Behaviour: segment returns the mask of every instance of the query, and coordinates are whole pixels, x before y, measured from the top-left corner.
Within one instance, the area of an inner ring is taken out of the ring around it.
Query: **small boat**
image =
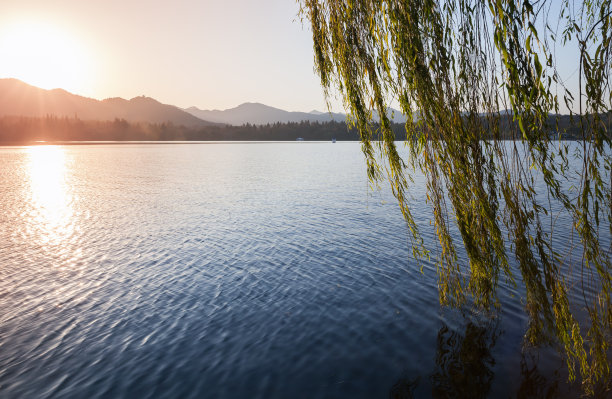
[[[298,141],[304,141],[304,139],[300,137],[299,137],[295,140]]]

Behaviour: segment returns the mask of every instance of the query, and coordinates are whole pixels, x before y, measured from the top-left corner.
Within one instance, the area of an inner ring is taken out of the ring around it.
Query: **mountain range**
[[[119,98],[110,98],[101,101],[73,94],[61,89],[46,90],[27,84],[16,79],[0,79],[0,116],[14,116],[43,117],[49,115],[60,117],[78,118],[82,120],[112,120],[116,118],[132,122],[143,122],[158,123],[171,122],[175,124],[191,127],[209,126],[215,123],[202,120],[174,106],[163,104],[149,97],[136,97],[130,100]]]
[[[331,121],[342,122],[346,121],[346,114],[323,112],[315,110],[308,112],[292,112],[272,107],[259,103],[244,103],[234,108],[223,110],[202,110],[196,107],[190,107],[183,110],[197,117],[208,121],[233,125],[242,125],[248,123],[258,125],[272,124],[277,122],[282,123],[307,121],[312,122],[318,122],[322,123]],[[388,117],[396,123],[405,123],[406,119],[401,112],[392,108],[388,108]],[[373,120],[378,120],[376,112]]]
[[[128,100],[121,98],[109,98],[102,101],[73,94],[61,89],[45,90],[25,83],[16,79],[0,79],[0,116],[15,116],[42,117],[50,115],[58,117],[78,118],[82,120],[106,120],[123,119],[130,122],[167,123],[193,128],[218,125],[233,125],[238,126],[246,124],[261,125],[305,121],[322,123],[332,121],[342,122],[346,120],[346,114],[315,111],[309,112],[291,112],[258,103],[245,103],[233,108],[222,110],[204,110],[194,107],[184,109],[171,105],[161,103],[153,98],[142,96]],[[388,114],[397,123],[404,123],[406,119],[399,111],[390,108]]]
[[[235,125],[242,125],[248,123],[258,125],[272,124],[278,122],[282,123],[307,121],[314,122],[327,122],[332,121],[343,122],[346,118],[346,114],[334,113],[325,113],[317,111],[313,111],[309,113],[303,112],[291,112],[269,106],[259,103],[244,103],[236,107],[224,110],[202,110],[196,107],[190,107],[183,110],[199,118],[213,122]]]

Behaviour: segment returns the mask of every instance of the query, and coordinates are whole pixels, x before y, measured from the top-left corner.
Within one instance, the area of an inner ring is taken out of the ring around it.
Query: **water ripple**
[[[398,208],[388,191],[370,192],[358,144],[285,144],[266,144],[71,146],[42,149],[0,148],[0,186],[4,195],[0,217],[0,390],[6,398],[119,397],[160,398],[386,397],[405,375],[417,376],[436,367],[437,336],[447,336],[446,330],[465,328],[464,318],[439,308],[434,263],[416,264],[410,257],[408,236]],[[504,284],[500,296],[505,304],[501,327],[507,344],[491,350],[497,362],[490,392],[507,392],[519,386],[522,336],[526,322],[520,300],[522,293]],[[412,195],[416,204],[423,199],[422,179],[417,178]],[[429,224],[429,209],[423,204],[418,223]],[[464,341],[469,334],[451,333],[452,342]],[[432,383],[426,381],[418,388],[426,397]]]

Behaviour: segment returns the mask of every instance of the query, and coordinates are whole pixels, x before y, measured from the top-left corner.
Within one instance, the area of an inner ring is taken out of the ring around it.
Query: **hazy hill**
[[[333,120],[341,123],[346,118],[344,114],[334,113],[333,114],[327,113],[313,112],[309,113],[305,112],[291,112],[258,103],[244,103],[234,108],[223,110],[202,110],[195,107],[191,107],[184,110],[197,117],[214,122],[236,125],[242,125],[248,123],[258,125],[273,124],[278,122],[282,123],[307,121],[314,122],[328,122]]]
[[[245,103],[227,110],[203,110],[193,107],[183,110],[174,106],[160,103],[154,99],[142,96],[128,100],[120,98],[110,98],[101,101],[73,94],[61,89],[46,90],[29,85],[16,79],[0,79],[0,117],[5,116],[43,117],[49,115],[87,120],[104,120],[124,119],[130,122],[171,123],[188,127],[198,127],[225,124],[240,126],[246,124],[262,125],[280,123],[316,122],[323,123],[332,121],[343,122],[347,119],[345,114],[314,111],[309,112],[291,112],[258,103]],[[390,108],[388,114],[397,123],[405,123],[405,117],[398,111]],[[374,120],[378,119],[375,113]]]
[[[308,112],[291,112],[258,103],[244,103],[234,108],[223,110],[202,110],[196,107],[191,107],[184,110],[199,118],[214,122],[223,123],[238,126],[248,123],[258,125],[281,123],[300,122],[305,121],[322,123],[332,121],[342,122],[346,120],[346,115],[341,113],[336,113],[322,112],[315,110]],[[388,112],[388,116],[393,119],[395,123],[405,123],[406,119],[400,111],[389,108]],[[374,120],[378,119],[375,113]]]
[[[138,97],[128,100],[117,98],[108,99],[101,101],[72,94],[62,89],[46,90],[29,85],[16,79],[0,79],[0,116],[18,116],[39,117],[49,115],[72,118],[76,117],[82,120],[113,120],[117,118],[133,122],[165,123],[170,122],[176,125],[182,125],[190,127],[208,126],[215,124],[196,117],[174,106],[163,104],[151,98],[145,97]]]
[[[163,104],[152,98],[142,96],[133,98],[129,101],[121,98],[114,98],[103,100],[102,104],[110,107],[117,117],[130,121],[146,121],[152,123],[158,123],[171,122],[177,125],[182,125],[192,127],[216,125],[216,123],[200,119],[186,112],[175,106]]]

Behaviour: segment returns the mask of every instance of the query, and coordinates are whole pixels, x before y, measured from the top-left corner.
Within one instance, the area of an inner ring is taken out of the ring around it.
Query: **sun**
[[[39,22],[13,24],[0,29],[0,77],[15,78],[45,89],[61,88],[74,92],[81,92],[90,85],[91,75],[91,66],[87,55],[88,51],[78,40],[76,35],[72,35],[58,27]]]

